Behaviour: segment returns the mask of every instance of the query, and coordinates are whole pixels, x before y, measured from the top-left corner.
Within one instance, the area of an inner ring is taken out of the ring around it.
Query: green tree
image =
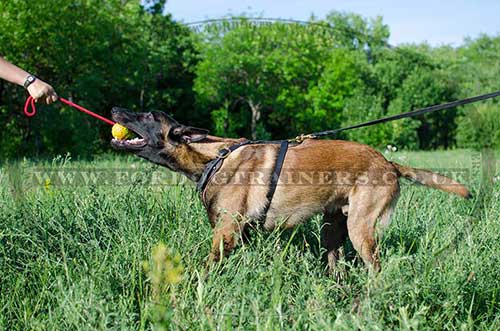
[[[327,21],[314,21],[309,25],[288,25],[280,23],[257,25],[243,20],[238,24],[222,24],[210,29],[200,45],[201,59],[196,68],[195,90],[201,106],[216,110],[215,115],[217,122],[216,128],[225,130],[221,134],[237,131],[241,134],[248,134],[253,138],[281,138],[313,130],[323,129],[327,126],[337,126],[340,122],[344,103],[364,80],[364,74],[370,53],[370,44],[379,47],[387,41],[388,33],[380,21],[374,21],[373,25],[356,15],[333,13]],[[235,118],[244,120],[251,132],[234,130],[231,126]]]
[[[67,1],[59,0],[43,0],[32,2],[15,0],[0,2],[0,53],[13,62],[52,84],[60,95],[68,98],[105,116],[109,116],[109,110],[117,105],[135,109],[157,108],[167,110],[175,110],[179,114],[192,113],[194,99],[191,92],[192,76],[188,68],[192,50],[190,46],[190,31],[172,21],[171,17],[144,8],[138,0],[112,0],[108,1],[86,0]],[[30,120],[22,116],[22,107],[25,97],[22,89],[2,82],[0,93],[0,138],[4,143],[0,147],[0,155],[9,156],[55,154],[70,152],[79,155],[88,155],[107,147],[109,138],[109,127],[74,110],[59,106],[40,107],[38,116]]]
[[[470,148],[478,150],[485,148],[500,148],[500,121],[497,120],[500,118],[500,107],[490,102],[469,107],[467,113],[457,119],[458,128],[457,129],[457,143],[459,147]]]
[[[373,71],[374,78],[369,86],[371,87],[370,92],[378,95],[379,110],[371,113],[377,117],[391,115],[453,100],[457,94],[457,85],[438,59],[434,59],[424,51],[414,46],[408,46],[391,49],[384,49],[374,54]],[[435,148],[439,146],[446,147],[453,145],[456,110],[450,110],[426,115],[416,118],[408,119],[392,122],[379,127],[384,134],[375,134],[380,138],[388,139],[384,141],[380,141],[375,145],[382,146],[389,143],[406,148]]]
[[[483,35],[475,39],[467,39],[464,44],[455,51],[455,55],[452,59],[450,66],[450,70],[454,72],[457,80],[460,85],[461,98],[500,90],[500,40],[500,36],[489,36]],[[485,103],[477,104],[466,106],[460,111],[457,120],[457,143],[459,147],[465,147],[478,149],[485,148],[500,147],[500,126],[497,126],[500,106],[498,98]]]

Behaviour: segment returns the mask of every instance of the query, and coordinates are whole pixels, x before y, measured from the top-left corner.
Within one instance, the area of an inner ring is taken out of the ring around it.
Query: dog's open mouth
[[[135,131],[129,127],[126,128],[131,132],[132,132],[131,137],[128,139],[119,139],[113,138],[111,141],[112,146],[118,149],[139,149],[147,145],[147,139],[142,136],[141,134],[136,131]],[[124,124],[118,123],[122,125]]]

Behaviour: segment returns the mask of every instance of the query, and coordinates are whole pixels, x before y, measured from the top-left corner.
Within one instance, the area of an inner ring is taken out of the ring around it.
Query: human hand
[[[39,102],[47,104],[50,104],[57,101],[58,97],[52,86],[39,79],[37,79],[27,87],[28,93],[34,98],[35,102]]]

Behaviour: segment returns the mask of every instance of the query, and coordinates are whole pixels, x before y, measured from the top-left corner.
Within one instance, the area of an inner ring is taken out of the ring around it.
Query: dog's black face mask
[[[111,144],[115,149],[128,151],[157,164],[169,167],[173,170],[177,170],[176,150],[181,145],[200,141],[206,138],[208,132],[207,130],[181,125],[174,119],[163,112],[155,112],[139,113],[120,108],[112,108],[112,117],[114,121],[122,125],[135,133],[139,137],[124,140],[112,139]]]

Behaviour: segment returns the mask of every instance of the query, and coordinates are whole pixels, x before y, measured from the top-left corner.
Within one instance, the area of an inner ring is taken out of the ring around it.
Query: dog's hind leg
[[[335,265],[339,258],[339,249],[343,244],[347,237],[347,217],[343,214],[342,209],[337,209],[333,211],[325,212],[323,219],[324,223],[322,224],[321,235],[323,245],[326,249],[326,257],[329,273],[334,272]]]
[[[397,197],[399,190],[399,186],[397,182],[384,185],[357,186],[353,188],[349,198],[349,208],[347,224],[348,234],[353,246],[367,266],[372,268],[376,271],[380,271],[380,264],[377,244],[376,231],[376,223],[381,218],[386,218],[390,217],[390,210],[392,206],[392,201]],[[383,222],[388,220],[382,219]]]
[[[399,198],[399,183],[397,186],[397,190],[393,193],[393,197],[391,202],[390,203],[382,212],[376,225],[376,232],[378,240],[382,239],[383,234],[390,224],[395,207]]]

